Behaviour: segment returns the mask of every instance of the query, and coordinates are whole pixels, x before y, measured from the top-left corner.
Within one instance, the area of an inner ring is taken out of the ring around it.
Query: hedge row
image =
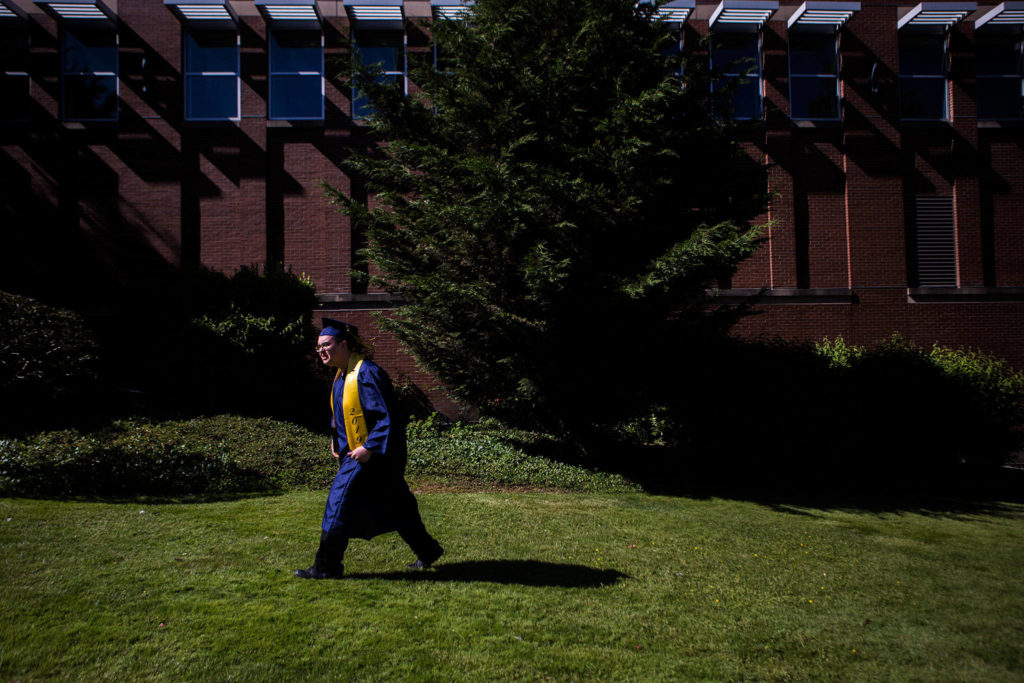
[[[328,437],[295,425],[266,418],[216,417],[160,422],[120,420],[99,431],[84,433],[72,430],[46,432],[22,439],[0,440],[0,494],[40,496],[166,496],[201,495],[297,489],[323,489],[330,484],[338,464],[330,455]],[[409,474],[444,481],[536,487],[582,491],[620,491],[632,488],[625,480],[528,454],[503,441],[498,431],[459,425],[451,426],[432,420],[410,425]]]
[[[657,415],[628,424],[633,431],[659,429],[662,440],[679,448],[681,462],[725,463],[727,467],[761,476],[775,474],[814,477],[826,484],[832,480],[880,480],[890,476],[910,476],[947,471],[965,465],[988,467],[1002,465],[1021,445],[1021,426],[1024,421],[1024,376],[999,360],[978,352],[939,347],[924,349],[895,337],[873,349],[847,345],[842,339],[826,340],[815,346],[776,342],[725,341],[681,366],[689,372],[679,377],[680,394]]]
[[[34,495],[57,496],[99,495],[112,496],[209,494],[323,487],[334,476],[327,438],[294,425],[265,418],[219,417],[161,422],[121,419],[98,431],[83,433],[73,430],[46,432],[25,438],[0,441],[0,492],[9,495]]]

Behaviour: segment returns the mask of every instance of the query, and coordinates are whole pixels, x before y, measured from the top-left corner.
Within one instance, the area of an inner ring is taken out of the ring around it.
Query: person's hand
[[[372,452],[364,447],[360,446],[348,453],[348,457],[357,461],[362,464],[365,464],[370,459]]]
[[[336,449],[333,439],[331,441],[331,449],[332,455],[335,459],[339,459],[339,454]]]

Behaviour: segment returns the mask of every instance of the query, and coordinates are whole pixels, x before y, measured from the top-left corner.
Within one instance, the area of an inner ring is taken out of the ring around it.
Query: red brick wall
[[[905,288],[858,290],[856,304],[781,304],[757,307],[757,314],[743,320],[733,331],[739,336],[753,338],[760,335],[805,341],[819,341],[823,338],[843,337],[848,343],[873,346],[888,339],[894,333],[899,333],[909,341],[927,348],[936,342],[947,346],[973,348],[1004,358],[1018,368],[1024,368],[1024,337],[1018,332],[1024,329],[1024,306],[1018,303],[908,303]]]
[[[1024,297],[992,289],[1024,286],[1024,128],[977,123],[973,95],[974,22],[960,22],[950,35],[952,125],[906,125],[899,120],[897,16],[906,9],[886,0],[871,0],[840,31],[842,123],[805,126],[789,121],[786,19],[795,6],[784,6],[763,30],[766,120],[740,141],[753,159],[765,166],[773,198],[762,219],[770,222],[765,243],[723,287],[795,289],[811,296],[820,288],[850,290],[849,303],[761,305],[761,314],[741,322],[736,333],[811,340],[840,335],[854,343],[873,344],[897,332],[918,343],[964,344],[990,351],[1024,368]],[[7,178],[0,188],[4,216],[25,228],[77,231],[112,270],[143,253],[174,264],[200,264],[226,272],[275,259],[312,278],[321,294],[353,295],[353,252],[364,239],[322,195],[321,180],[349,195],[360,190],[339,165],[352,151],[367,148],[364,134],[352,121],[347,78],[349,25],[341,3],[325,2],[326,118],[322,125],[287,127],[267,121],[266,26],[251,3],[232,3],[241,15],[242,56],[241,121],[215,126],[183,122],[182,27],[167,8],[150,0],[117,0],[120,23],[120,120],[116,125],[68,126],[59,122],[60,64],[57,23],[34,6],[26,29],[32,34],[31,88],[36,109],[30,126],[0,127],[0,162]],[[1005,300],[985,303],[951,296],[941,302],[910,302],[907,290],[913,283],[906,201],[918,193],[955,196],[960,285],[987,288]],[[377,359],[398,379],[405,375],[428,389],[433,384],[391,338],[379,337]],[[697,39],[706,33],[714,2],[701,2],[686,28],[686,49],[701,58]],[[415,27],[408,33],[408,55],[428,54],[428,36]],[[369,310],[333,312],[375,333]],[[430,389],[440,408],[458,411],[438,387]],[[407,3],[407,13],[426,12],[424,3]]]
[[[980,139],[983,160],[982,170],[988,174],[983,211],[987,210],[992,229],[994,272],[992,276],[997,286],[1024,286],[1024,219],[1021,214],[1024,203],[1024,155],[1019,131],[1014,133],[998,130],[983,130]]]

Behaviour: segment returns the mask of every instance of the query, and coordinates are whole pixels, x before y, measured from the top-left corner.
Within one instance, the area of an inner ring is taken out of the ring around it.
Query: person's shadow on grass
[[[438,565],[431,570],[346,574],[346,580],[357,579],[376,579],[410,581],[483,582],[532,586],[573,588],[593,588],[611,585],[629,576],[613,569],[603,569],[576,564],[564,564],[532,560],[482,560],[446,563]]]

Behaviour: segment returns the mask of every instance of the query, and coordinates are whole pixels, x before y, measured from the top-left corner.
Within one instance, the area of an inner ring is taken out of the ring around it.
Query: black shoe
[[[414,563],[407,565],[407,569],[416,571],[430,569],[435,562],[443,555],[443,549],[438,545],[437,554],[427,561],[418,558]]]
[[[303,579],[339,579],[343,578],[344,572],[343,566],[339,566],[337,569],[329,570],[322,570],[315,565],[307,569],[299,569],[294,572],[294,576]]]

